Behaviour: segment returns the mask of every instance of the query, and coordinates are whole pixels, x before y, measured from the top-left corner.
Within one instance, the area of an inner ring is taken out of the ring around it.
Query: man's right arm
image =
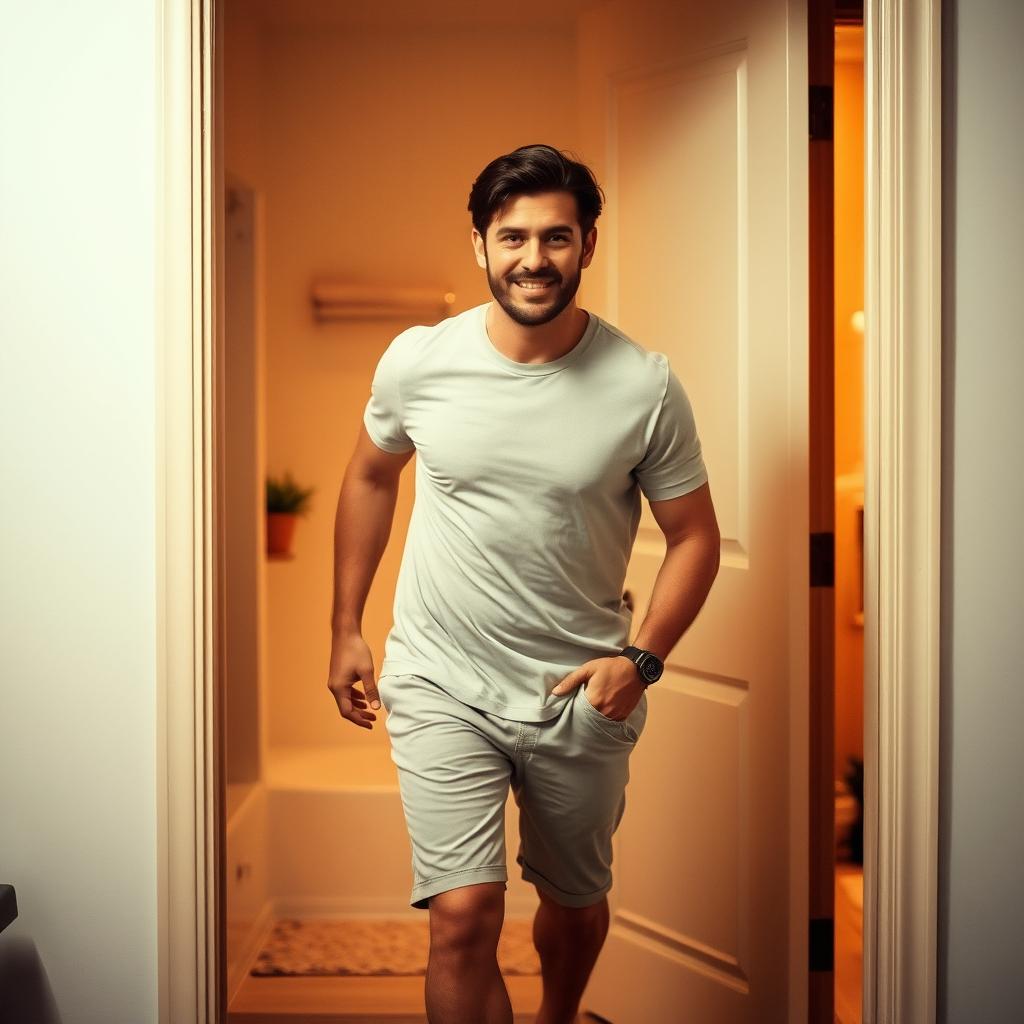
[[[361,423],[355,449],[345,472],[337,505],[334,539],[334,582],[331,620],[332,652],[328,685],[335,696],[343,716],[369,729],[375,716],[361,709],[378,700],[371,655],[362,635],[362,618],[368,592],[390,536],[402,470],[416,452],[388,453],[377,447]],[[365,701],[352,684],[362,679]]]

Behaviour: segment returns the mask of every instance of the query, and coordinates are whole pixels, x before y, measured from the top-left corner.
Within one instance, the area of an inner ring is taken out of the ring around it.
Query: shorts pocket
[[[392,700],[391,693],[392,681],[400,679],[402,677],[389,674],[379,676],[377,680],[377,691],[382,707],[390,714],[392,706]]]
[[[637,705],[625,719],[621,720],[613,719],[605,715],[592,704],[586,689],[586,684],[581,684],[578,688],[580,692],[580,700],[587,716],[605,731],[621,739],[625,739],[632,743],[637,742],[646,717],[646,692],[642,694],[640,700]]]

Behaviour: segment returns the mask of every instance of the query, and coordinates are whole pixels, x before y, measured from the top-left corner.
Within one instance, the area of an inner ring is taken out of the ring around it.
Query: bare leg
[[[543,983],[543,999],[534,1024],[571,1024],[575,1022],[580,1000],[608,931],[609,913],[607,897],[588,907],[574,908],[559,905],[537,887],[541,902],[534,919],[533,938],[541,960]]]
[[[483,882],[460,887],[431,897],[429,905],[430,921],[430,948],[425,988],[428,1024],[512,1024],[512,1006],[498,966],[496,952],[504,917],[504,887],[502,882]]]

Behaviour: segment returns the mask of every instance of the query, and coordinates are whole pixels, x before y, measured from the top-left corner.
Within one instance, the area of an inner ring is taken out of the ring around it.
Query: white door
[[[772,1024],[806,1018],[807,849],[808,453],[807,71],[805,7],[775,0],[717,0],[713,3],[630,0],[585,11],[580,20],[581,155],[599,170],[609,202],[598,226],[602,278],[596,260],[582,298],[645,347],[665,352],[692,399],[723,539],[721,570],[704,610],[673,652],[662,680],[650,689],[647,727],[632,757],[625,815],[615,840],[611,930],[582,1006],[617,1024]],[[637,598],[633,634],[641,623],[665,546],[646,502],[627,584]]]

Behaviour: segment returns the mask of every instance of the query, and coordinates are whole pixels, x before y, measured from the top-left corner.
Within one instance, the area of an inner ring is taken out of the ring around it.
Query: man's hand
[[[363,728],[372,729],[377,716],[366,710],[368,700],[373,708],[380,708],[380,703],[373,669],[372,656],[368,646],[360,634],[352,633],[343,635],[335,634],[333,641],[329,673],[328,686],[335,698],[342,717]],[[356,689],[355,684],[361,680],[363,684],[363,693]]]
[[[623,655],[594,659],[585,663],[558,682],[551,692],[556,695],[568,693],[578,685],[590,683],[586,688],[589,701],[600,713],[613,720],[624,720],[636,708],[646,687],[641,681],[635,663]]]

